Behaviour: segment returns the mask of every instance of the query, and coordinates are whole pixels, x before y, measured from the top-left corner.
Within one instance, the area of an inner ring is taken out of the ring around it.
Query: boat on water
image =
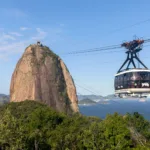
[[[139,98],[139,102],[144,102],[148,101],[144,98],[140,99]]]

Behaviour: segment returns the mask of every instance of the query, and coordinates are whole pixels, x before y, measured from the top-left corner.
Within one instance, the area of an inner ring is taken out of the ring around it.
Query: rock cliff
[[[43,102],[56,110],[60,112],[64,112],[69,114],[73,112],[78,112],[78,102],[76,93],[76,89],[72,78],[66,66],[62,60],[47,47],[46,46],[38,45],[34,44],[36,45],[31,45],[25,49],[25,51],[23,55],[17,64],[14,72],[12,76],[10,90],[10,101],[13,102],[18,102],[26,100],[31,100]]]

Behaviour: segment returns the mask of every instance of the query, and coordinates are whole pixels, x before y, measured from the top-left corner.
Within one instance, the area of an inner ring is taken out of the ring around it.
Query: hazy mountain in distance
[[[78,100],[88,99],[95,100],[102,100],[104,97],[100,95],[78,95]]]
[[[106,99],[112,99],[116,98],[114,94],[111,94],[104,97]]]
[[[0,105],[3,104],[8,103],[10,98],[9,99],[9,95],[1,94],[0,95]]]
[[[106,96],[96,95],[78,95],[78,99],[79,101],[85,99],[90,99],[96,101],[98,101],[108,99],[116,99],[115,95],[114,94],[110,94]]]
[[[88,98],[81,100],[77,103],[80,104],[96,104],[96,102]]]

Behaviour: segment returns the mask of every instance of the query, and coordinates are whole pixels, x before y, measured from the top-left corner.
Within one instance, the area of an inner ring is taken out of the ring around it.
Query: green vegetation
[[[43,57],[41,61],[43,63],[41,63],[42,65],[45,61],[45,58],[48,56],[52,57],[53,60],[58,59],[58,57],[53,51],[49,49],[50,48],[46,46],[42,46],[43,51],[43,55],[42,53]]]
[[[95,117],[86,117],[79,114],[75,114],[71,116],[66,116],[65,114],[56,112],[47,106],[43,104],[37,102],[31,101],[23,101],[25,102],[14,103],[10,103],[0,107],[0,149],[5,150],[69,150],[126,150],[130,149],[137,150],[148,150],[150,146],[150,123],[144,119],[141,115],[137,113],[132,114],[127,114],[123,116],[116,113],[113,115],[108,115],[103,121],[99,118]]]

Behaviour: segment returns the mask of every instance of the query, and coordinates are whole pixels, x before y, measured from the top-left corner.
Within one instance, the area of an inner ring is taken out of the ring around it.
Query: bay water
[[[79,105],[79,107],[81,114],[88,116],[95,116],[99,117],[103,119],[105,118],[107,114],[114,114],[116,112],[123,115],[127,113],[127,112],[130,113],[138,112],[139,113],[145,117],[145,119],[150,120],[150,100],[143,101],[135,100],[125,100],[119,99],[121,100],[110,100],[105,104],[98,103],[93,105]]]

